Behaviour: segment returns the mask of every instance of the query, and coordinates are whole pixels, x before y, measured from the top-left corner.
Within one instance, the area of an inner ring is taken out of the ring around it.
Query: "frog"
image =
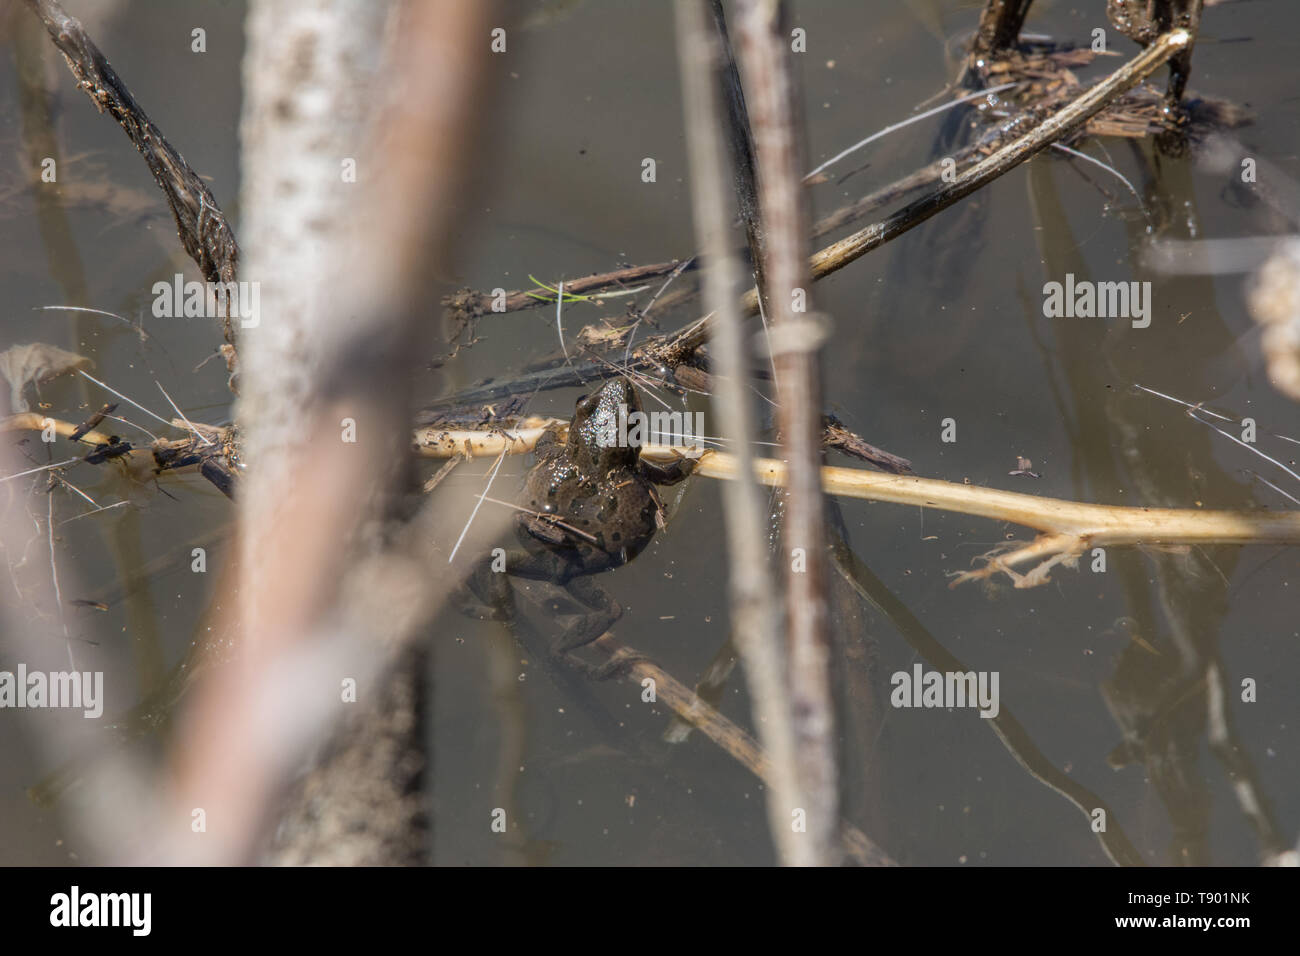
[[[514,530],[521,547],[506,553],[503,574],[484,564],[470,580],[471,589],[482,600],[499,609],[508,597],[507,576],[552,584],[581,607],[549,647],[553,657],[598,681],[622,676],[637,658],[622,654],[599,666],[584,662],[575,652],[599,638],[623,616],[620,604],[592,578],[625,565],[643,552],[665,522],[665,509],[656,487],[681,483],[694,471],[696,459],[686,456],[661,464],[641,457],[641,444],[630,441],[620,425],[642,410],[637,391],[628,377],[620,375],[606,380],[595,392],[579,397],[566,435],[558,428],[546,431],[535,447],[536,461],[525,477]]]

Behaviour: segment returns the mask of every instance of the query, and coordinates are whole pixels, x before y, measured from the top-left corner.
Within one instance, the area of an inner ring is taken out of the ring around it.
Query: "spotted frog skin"
[[[561,584],[574,577],[613,569],[631,560],[645,548],[663,522],[663,508],[654,484],[671,484],[686,478],[692,463],[684,459],[672,466],[662,467],[640,460],[640,448],[616,443],[620,405],[630,414],[642,410],[632,383],[620,376],[605,383],[596,393],[579,399],[566,441],[561,443],[550,433],[539,445],[537,462],[527,476],[522,504],[534,514],[521,514],[517,522],[522,543],[546,567],[544,576]]]
[[[537,462],[527,475],[520,503],[527,510],[518,516],[515,529],[523,550],[506,554],[506,572],[511,576],[556,584],[584,609],[562,632],[551,647],[552,653],[599,680],[618,675],[631,661],[624,659],[596,668],[578,659],[572,652],[599,637],[621,617],[622,607],[589,576],[624,565],[645,549],[664,520],[663,506],[654,486],[678,483],[692,472],[695,461],[683,458],[664,467],[641,459],[639,447],[617,444],[620,406],[625,406],[627,416],[642,409],[636,392],[628,378],[620,376],[606,381],[598,391],[579,399],[565,439],[550,431],[537,445]],[[483,599],[499,606],[509,586],[503,573],[478,573],[471,581],[471,588]]]

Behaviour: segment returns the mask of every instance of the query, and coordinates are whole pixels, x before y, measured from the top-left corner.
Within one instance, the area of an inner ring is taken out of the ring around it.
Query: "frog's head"
[[[639,442],[629,441],[630,425],[627,418],[641,411],[639,399],[631,382],[623,375],[605,382],[596,392],[581,397],[577,402],[567,441],[569,454],[580,466],[605,472],[618,468],[635,466],[640,452]]]

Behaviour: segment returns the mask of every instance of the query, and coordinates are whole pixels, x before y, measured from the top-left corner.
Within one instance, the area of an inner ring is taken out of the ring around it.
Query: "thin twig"
[[[566,366],[571,361],[565,341],[562,323],[562,308],[564,300],[564,281],[560,280],[557,287],[556,304],[556,328],[562,351],[564,355]]]
[[[716,393],[721,419],[732,437],[742,462],[753,459],[748,440],[755,434],[754,415],[747,388],[749,369],[735,296],[742,276],[729,239],[728,177],[726,152],[720,133],[720,75],[725,66],[720,29],[709,31],[700,0],[677,0],[677,30],[697,241],[707,263],[702,283],[706,306],[717,311],[714,345],[720,377]],[[750,684],[753,715],[771,760],[761,775],[772,789],[767,801],[769,825],[779,858],[787,863],[801,859],[791,827],[790,809],[798,805],[794,734],[786,697],[775,595],[765,557],[764,500],[754,480],[738,482],[723,498],[727,532],[731,610],[738,647]]]
[[[504,451],[498,458],[488,476],[487,482],[482,492],[477,498],[474,506],[448,558],[448,564],[453,561],[457,552],[476,516],[483,501],[486,497],[505,458]]]
[[[1183,406],[1189,410],[1189,414],[1194,411],[1205,414],[1223,421],[1235,422],[1240,421],[1239,417],[1230,416],[1205,407],[1204,402],[1194,403],[1186,401],[1140,384],[1134,383],[1132,387]],[[1268,434],[1272,437],[1295,444],[1300,444],[1300,440],[1275,432],[1269,431]]]
[[[889,125],[865,138],[837,154],[812,170],[803,177],[806,182],[849,155],[876,140],[884,137],[915,123],[963,104],[1021,85],[1027,81],[1013,81],[977,91],[903,120]]]
[[[1276,459],[1261,451],[1255,446],[1240,439],[1228,432],[1198,417],[1195,411],[1189,411],[1188,415],[1194,420],[1208,427],[1212,430],[1276,466],[1286,473],[1295,480],[1300,481],[1300,474],[1285,465]]]
[[[139,409],[165,425],[172,427],[172,423],[153,412],[82,370],[78,370],[79,373],[96,384]]]
[[[159,382],[155,379],[155,383],[169,403],[190,431],[205,445],[211,446],[213,443],[209,439],[202,435],[171,398],[170,396]]]
[[[123,500],[107,506],[98,507],[94,509],[61,521],[57,525],[61,527],[66,524],[101,512],[115,509],[129,504],[129,501]]]
[[[3,482],[33,474],[58,468],[73,464],[81,460],[77,458],[73,458],[64,461],[33,468],[25,471],[5,476],[0,476],[0,482]]]
[[[1250,469],[1242,469],[1243,473],[1250,475],[1261,482],[1280,495],[1286,498],[1294,504],[1300,507],[1300,499],[1282,489],[1277,485]]]
[[[610,289],[622,289],[629,283],[635,283],[647,278],[669,275],[679,268],[686,271],[693,267],[689,264],[683,268],[680,260],[642,266],[636,266],[567,281],[567,295],[600,298],[600,293]],[[493,310],[493,298],[491,294],[464,289],[443,298],[442,303],[445,307],[472,317],[487,314],[500,314]],[[507,292],[501,313],[541,307],[551,300],[534,296],[536,289]]]
[[[70,669],[76,671],[71,639],[68,631],[59,584],[54,539],[53,504],[53,493],[57,483],[52,481],[47,491],[47,532],[52,582],[56,605],[56,609],[65,640]]]
[[[764,234],[765,301],[771,326],[769,341],[779,385],[778,426],[789,473],[780,565],[785,569],[787,687],[793,722],[799,808],[806,812],[806,832],[793,843],[797,854],[791,862],[803,865],[831,865],[839,858],[838,774],[830,684],[825,520],[820,478],[822,394],[818,353],[825,334],[820,319],[804,311],[809,294],[807,193],[802,183],[801,131],[798,120],[798,98],[790,56],[784,3],[741,0],[736,4],[740,56],[745,65],[759,174],[759,195]]]
[[[664,291],[689,267],[695,263],[697,257],[693,256],[683,261],[665,280],[660,286],[643,309],[638,310],[636,321],[628,332],[623,362],[624,366],[631,366],[631,352],[637,330],[643,321],[648,318],[649,314]]]
[[[1138,202],[1139,207],[1148,223],[1148,232],[1152,231],[1153,227],[1150,215],[1140,195],[1129,180],[1113,166],[1087,154],[1059,143],[1052,143],[1053,148],[1074,157],[1093,164],[1110,173],[1122,182]]]

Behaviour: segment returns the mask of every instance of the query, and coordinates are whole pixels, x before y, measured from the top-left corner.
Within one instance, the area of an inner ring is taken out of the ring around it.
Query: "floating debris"
[[[1031,477],[1036,479],[1041,478],[1041,475],[1033,471],[1033,462],[1029,459],[1022,456],[1017,456],[1017,468],[1007,473],[1012,476],[1024,476]]]

